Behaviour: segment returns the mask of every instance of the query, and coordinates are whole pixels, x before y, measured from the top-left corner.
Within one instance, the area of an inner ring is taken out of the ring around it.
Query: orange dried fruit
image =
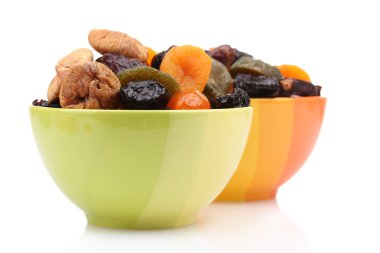
[[[175,78],[179,84],[181,88],[181,90],[192,89],[198,90],[199,92],[203,91],[208,80],[211,70],[211,59],[204,50],[198,47],[190,45],[186,45],[182,46],[174,47],[168,51],[163,60],[160,66],[160,70],[169,74]]]
[[[154,56],[157,54],[152,48],[148,47],[147,46],[148,51],[148,55],[146,60],[145,63],[150,67],[151,67],[151,63]]]
[[[294,65],[282,64],[284,65],[276,66],[276,67],[281,73],[285,78],[293,78],[301,80],[308,82],[311,82],[311,80],[309,76],[306,71],[295,65]]]
[[[210,109],[211,107],[210,103],[206,96],[202,93],[197,90],[184,90],[186,91],[181,91],[174,94],[169,101],[168,105],[167,106],[168,109],[177,110],[201,109]]]

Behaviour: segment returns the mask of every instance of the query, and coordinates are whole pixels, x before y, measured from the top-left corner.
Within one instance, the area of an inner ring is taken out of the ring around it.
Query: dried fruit
[[[281,73],[285,78],[293,78],[301,80],[308,82],[311,82],[311,80],[309,76],[306,71],[295,65],[290,65],[282,64],[284,65],[276,66],[276,67]]]
[[[168,91],[170,97],[175,93],[181,89],[177,81],[171,76],[165,73],[150,67],[136,67],[138,68],[128,69],[119,73],[118,77],[121,83],[121,86],[127,85],[129,82],[144,81],[150,80],[155,81],[159,83],[165,87]]]
[[[257,98],[274,97],[278,96],[280,88],[279,81],[276,77],[270,77],[259,75],[261,76],[256,76],[249,74],[237,74],[234,80],[234,86],[243,90],[246,91],[251,98]]]
[[[130,82],[126,85],[121,88],[121,102],[123,106],[127,109],[164,109],[169,100],[169,97],[167,89],[159,83],[151,80],[145,81]]]
[[[102,64],[97,62],[83,62],[75,65],[70,68],[62,82],[59,98],[62,107],[65,108],[90,109],[114,109],[117,107],[119,100],[120,82],[117,77],[109,68]]]
[[[57,75],[53,79],[50,84],[48,88],[47,96],[49,103],[53,103],[59,100],[59,94],[61,86],[62,80],[66,74],[69,69],[74,65],[81,62],[92,61],[93,59],[93,55],[91,50],[86,48],[80,48],[73,51],[67,55],[58,62],[55,67]]]
[[[143,62],[147,59],[148,54],[148,50],[142,43],[126,34],[121,32],[106,30],[101,30],[95,29],[91,30],[88,36],[88,40],[91,46],[97,51],[102,54],[109,53],[113,53],[120,54],[124,56],[132,58],[136,58]]]
[[[253,56],[245,52],[239,51],[238,49],[234,48],[235,52],[235,58],[233,62],[237,61],[239,59],[244,56],[250,57],[253,58]]]
[[[233,64],[230,69],[230,72],[233,77],[240,73],[256,75],[260,75],[271,76],[275,77],[280,80],[283,78],[279,70],[276,68],[260,60],[253,59],[252,57],[247,56],[243,56]]]
[[[313,85],[312,83],[297,79],[293,78],[287,78],[289,79],[284,79],[280,81],[280,92],[281,96],[287,96],[285,97],[296,96],[320,96],[320,92],[322,87],[317,85]]]
[[[212,63],[211,72],[203,93],[210,99],[210,98],[215,97],[219,95],[224,95],[228,93],[231,89],[233,82],[233,80],[227,68],[220,62],[214,59],[212,59]]]
[[[153,56],[155,57],[152,58],[151,67],[152,67],[159,70],[160,68],[161,63],[166,54],[171,48],[176,47],[174,44],[173,46],[172,46],[166,50],[159,53]]]
[[[234,108],[245,107],[250,105],[250,99],[248,94],[244,90],[237,88],[235,88],[232,92],[225,95],[221,95],[214,98],[210,99],[210,101],[212,108],[216,109],[227,108]]]
[[[32,103],[33,106],[50,107],[55,108],[59,108],[61,107],[59,103],[60,102],[51,103],[43,99],[35,99]]]
[[[205,95],[200,92],[197,90],[184,90],[186,91],[181,91],[176,93],[170,100],[167,106],[168,109],[177,110],[199,109],[210,109],[210,103]]]
[[[105,53],[102,57],[97,60],[97,61],[102,63],[108,67],[116,74],[117,74],[124,70],[141,66],[147,66],[146,64],[135,58],[131,58],[123,56],[118,54],[110,53]]]
[[[228,45],[222,45],[220,46],[212,49],[208,51],[208,54],[213,58],[217,60],[223,64],[228,68],[230,68],[231,64],[235,61],[236,55],[236,50],[232,48]]]
[[[148,55],[146,60],[145,63],[149,66],[151,66],[153,57],[157,54],[152,48],[148,47],[147,46],[148,51]]]
[[[211,69],[211,58],[206,54],[204,50],[198,47],[193,46],[189,45],[175,47],[169,50],[163,59],[160,68],[160,70],[167,73],[172,76],[176,79],[180,86],[182,90],[191,89],[195,89],[202,92],[207,82]]]

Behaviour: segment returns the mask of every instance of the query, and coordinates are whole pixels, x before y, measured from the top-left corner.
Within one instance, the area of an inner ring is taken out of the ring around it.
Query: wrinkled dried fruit
[[[49,107],[56,108],[61,108],[60,104],[58,103],[60,102],[57,102],[51,103],[43,99],[35,99],[32,103],[33,106]]]
[[[251,98],[259,98],[274,97],[278,96],[280,88],[279,81],[276,77],[259,76],[255,76],[250,74],[238,74],[234,80],[234,87],[245,90]]]
[[[184,90],[186,91],[181,91],[176,93],[170,100],[167,106],[168,109],[177,110],[201,109],[210,109],[211,106],[209,101],[205,95],[197,90]]]
[[[159,53],[153,56],[155,57],[152,58],[151,67],[152,67],[158,70],[160,69],[160,66],[162,61],[166,54],[171,48],[176,47],[174,44],[173,46],[172,46],[166,50]]]
[[[135,58],[131,58],[123,56],[118,54],[110,53],[105,53],[102,57],[97,60],[97,61],[102,63],[108,67],[116,74],[117,74],[124,70],[141,66],[147,66],[146,64]]]
[[[219,95],[224,95],[228,93],[231,89],[232,88],[233,80],[227,68],[220,62],[214,59],[212,59],[212,63],[211,72],[203,93],[210,99],[210,98],[215,97]]]
[[[193,46],[189,45],[174,47],[168,51],[163,60],[160,67],[160,70],[170,75],[176,79],[180,86],[182,90],[191,89],[195,89],[202,92],[207,82],[211,69],[211,58],[206,54],[204,50],[198,47]]]
[[[91,50],[86,48],[80,48],[73,51],[67,55],[58,62],[55,67],[57,75],[53,79],[50,84],[48,88],[47,97],[49,102],[52,103],[59,100],[59,93],[61,86],[62,80],[70,68],[71,67],[76,64],[82,62],[93,61],[93,55]]]
[[[280,81],[280,95],[288,97],[293,96],[320,96],[320,92],[322,87],[317,85],[313,85],[312,83],[297,79],[291,78],[287,78],[289,79],[284,79]]]
[[[285,78],[293,78],[301,80],[308,82],[311,82],[311,80],[309,76],[306,72],[306,71],[295,65],[290,65],[282,64],[284,65],[276,66],[284,77]]]
[[[48,89],[47,94],[48,101],[53,102],[59,100],[59,94],[61,86],[62,81],[60,77],[57,74],[52,80],[50,84],[49,85]]]
[[[120,82],[116,75],[106,66],[97,62],[83,62],[75,65],[70,68],[62,82],[59,98],[62,107],[65,108],[88,109],[114,109],[117,107],[119,100]]]
[[[142,43],[126,34],[121,32],[106,30],[99,30],[95,29],[91,30],[88,36],[88,40],[91,46],[97,51],[102,54],[109,53],[114,53],[122,55],[128,57],[132,58],[136,58],[143,62],[147,59],[148,54],[148,50]]]
[[[177,81],[171,76],[165,73],[150,67],[136,67],[138,68],[128,69],[119,73],[118,77],[121,83],[121,86],[127,85],[128,82],[145,81],[150,80],[155,81],[159,83],[165,87],[168,91],[170,97],[175,93],[181,89]]]
[[[122,87],[120,91],[121,95],[121,100],[122,106],[126,109],[135,109],[139,110],[146,109],[164,109],[169,100],[169,97],[167,89],[159,83],[155,81],[149,80],[145,81],[130,82],[126,85]]]
[[[221,95],[214,98],[210,99],[210,101],[212,108],[216,109],[227,108],[234,108],[245,107],[250,105],[250,99],[248,94],[244,90],[237,88],[235,88],[232,92],[225,95]]]
[[[247,56],[243,56],[233,64],[230,69],[230,72],[233,77],[240,73],[247,74],[258,75],[271,76],[275,77],[280,80],[283,78],[279,70],[276,68],[260,60],[253,59],[252,57]]]
[[[236,55],[236,51],[228,45],[222,45],[218,47],[208,51],[208,54],[213,58],[217,60],[223,64],[228,68],[230,68],[231,64],[235,61]]]

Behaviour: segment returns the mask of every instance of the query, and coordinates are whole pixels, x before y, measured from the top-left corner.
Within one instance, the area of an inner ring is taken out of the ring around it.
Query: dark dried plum
[[[32,103],[33,106],[48,107],[57,108],[61,108],[60,103],[59,105],[59,101],[49,102],[47,100],[41,99],[35,99]]]
[[[163,51],[155,55],[152,59],[151,63],[151,67],[159,70],[160,68],[161,63],[163,59],[166,54],[171,48],[175,47],[177,46],[173,45],[171,47],[166,50]]]
[[[232,93],[229,93],[225,95],[221,95],[214,98],[210,99],[210,101],[212,108],[216,109],[227,108],[233,108],[246,107],[250,105],[250,99],[248,93],[243,90],[239,88],[235,88]]]
[[[288,78],[280,81],[280,95],[283,96],[287,97],[294,96],[320,96],[321,86],[315,85],[309,82],[293,78]]]
[[[126,85],[121,88],[121,102],[123,107],[127,109],[134,109],[138,110],[151,109],[164,109],[169,100],[168,90],[163,86],[159,83],[151,80],[143,81],[130,82]]]
[[[220,46],[208,51],[209,56],[216,60],[217,60],[223,64],[228,68],[230,68],[231,64],[235,61],[236,55],[235,49],[228,45],[222,45]]]
[[[280,88],[279,80],[277,78],[264,76],[262,75],[256,76],[249,74],[237,74],[234,80],[234,87],[243,89],[248,93],[251,98],[258,98],[273,97],[278,96]]]
[[[147,66],[146,64],[137,59],[133,58],[129,58],[118,54],[112,53],[106,53],[101,57],[99,58],[95,61],[102,63],[108,67],[116,74],[117,74],[124,70],[141,66]]]

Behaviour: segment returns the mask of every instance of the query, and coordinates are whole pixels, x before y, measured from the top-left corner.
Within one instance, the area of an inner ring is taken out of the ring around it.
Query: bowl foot
[[[103,217],[96,215],[85,214],[89,224],[102,227],[107,227],[121,229],[145,230],[164,229],[177,228],[190,225],[194,223],[196,219],[196,216],[190,216],[182,217],[174,222],[168,222],[167,219],[160,219],[159,217],[155,217],[151,219],[139,220],[136,223],[136,220],[123,217],[124,218],[115,218]]]
[[[246,193],[227,192],[223,192],[222,194],[218,196],[215,202],[243,202],[252,201],[267,200],[276,198],[277,192],[277,190],[273,191],[274,190],[265,190],[261,191],[257,191]]]

